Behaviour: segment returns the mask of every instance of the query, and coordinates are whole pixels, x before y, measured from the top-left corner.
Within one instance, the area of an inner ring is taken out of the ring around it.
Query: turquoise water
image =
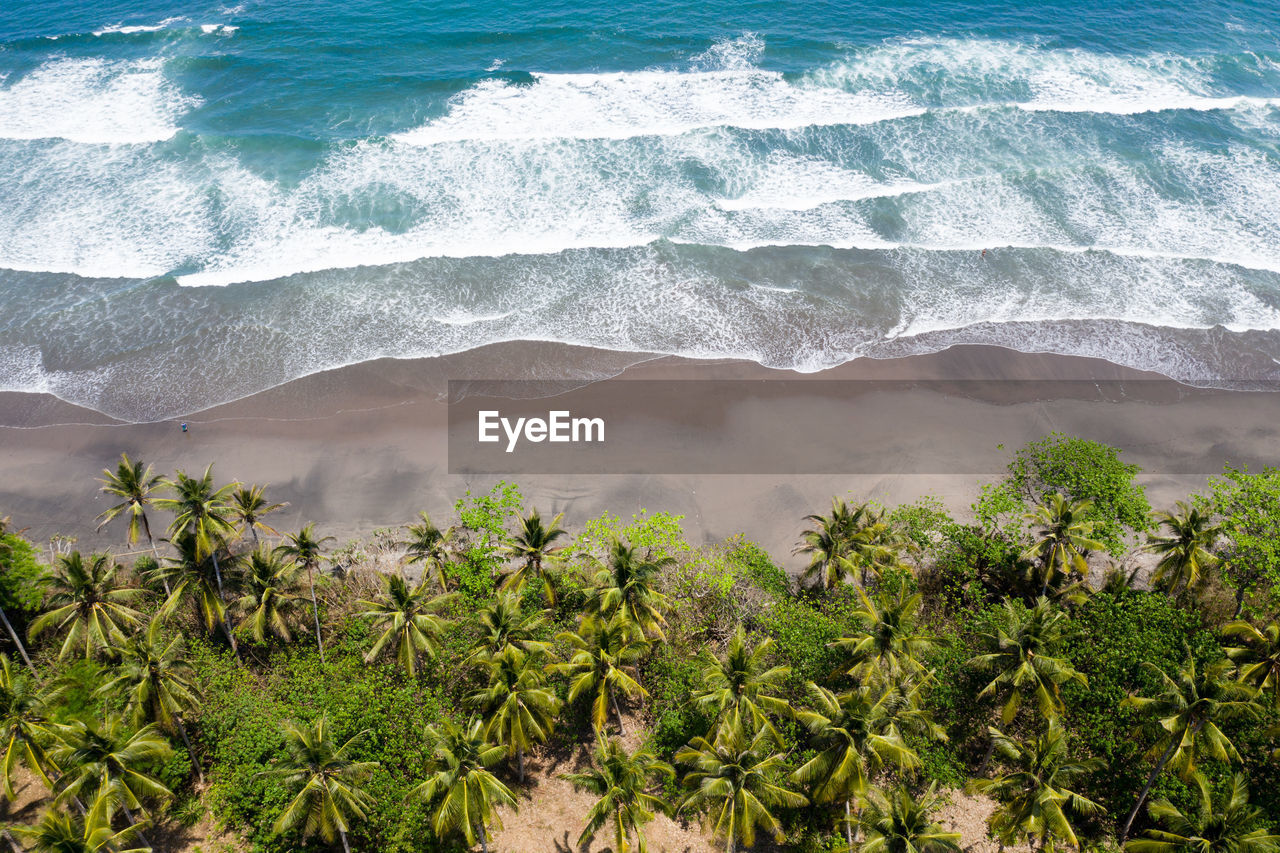
[[[613,349],[749,359],[811,371],[862,355],[895,356],[967,341],[1102,357],[1199,383],[1280,377],[1280,5],[1260,2],[724,2],[553,3],[245,2],[238,5],[11,0],[0,8],[0,389],[42,391],[128,419],[160,419],[245,395],[307,373],[382,356],[424,357],[512,339],[554,340]]]

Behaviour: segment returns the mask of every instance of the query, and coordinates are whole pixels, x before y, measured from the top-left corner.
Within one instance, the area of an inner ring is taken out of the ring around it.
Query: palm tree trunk
[[[3,834],[13,853],[24,853],[23,848],[19,846],[10,833],[8,829],[4,829]]]
[[[0,608],[0,620],[3,620],[5,627],[21,654],[26,664],[38,681],[41,681],[40,676],[33,664],[24,645],[9,621],[3,608]]]
[[[1238,619],[1241,614],[1243,609],[1244,599],[1246,592],[1244,585],[1242,584],[1236,589],[1236,606],[1233,618]]]
[[[220,601],[223,605],[222,621],[224,629],[231,645],[232,649],[238,660],[242,660],[238,648],[238,644],[231,627],[227,613],[227,604],[219,564],[216,555],[216,549],[211,549],[210,554],[215,570],[215,577],[217,582]]]
[[[846,800],[844,805],[846,826],[846,835],[849,853],[854,853],[853,822],[851,814],[851,808],[850,801]]]
[[[339,828],[339,833],[345,853],[351,853],[349,844],[345,832]]]
[[[195,753],[184,724],[180,716],[175,714],[174,719],[182,739],[188,751],[194,769],[196,773],[199,784],[203,785],[204,781],[203,773],[201,764]]]
[[[488,853],[487,838],[483,819],[479,824],[478,828],[479,830],[478,835],[482,850],[482,853]]]
[[[136,827],[138,823],[128,806],[121,802],[121,807],[125,814],[127,819],[131,825]],[[142,842],[145,847],[154,847],[151,843],[139,828],[136,833],[138,839]]]
[[[619,735],[625,737],[625,729],[623,719],[617,699],[616,693],[611,693],[611,699],[615,714],[617,718],[619,726]]]
[[[149,527],[149,522],[144,511],[141,516],[144,527],[144,531],[148,539],[149,544],[154,559],[158,560],[158,550],[156,546]],[[166,598],[170,596],[171,592],[167,578],[162,576],[162,583],[166,594]]]
[[[313,576],[313,568],[309,562],[307,565],[311,599],[313,604],[313,612],[315,624],[315,631],[320,658],[323,666],[325,663],[325,657],[321,634],[320,622],[318,616],[318,606],[315,591]]]
[[[1171,735],[1169,744],[1153,769],[1142,789],[1133,808],[1127,818],[1119,836],[1119,843],[1122,848],[1127,839],[1133,823],[1141,807],[1149,794],[1151,788],[1169,760],[1177,746],[1181,742],[1181,738]]]
[[[517,747],[517,757],[518,779],[522,785],[525,781],[525,776],[524,755],[522,747]]]

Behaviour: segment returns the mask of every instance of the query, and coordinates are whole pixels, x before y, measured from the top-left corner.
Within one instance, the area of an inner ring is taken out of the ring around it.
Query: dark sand
[[[711,474],[667,467],[661,474],[512,474],[530,501],[546,513],[564,511],[569,528],[606,511],[626,516],[645,508],[683,514],[691,542],[715,541],[742,531],[784,560],[796,540],[804,514],[825,509],[834,493],[895,503],[934,494],[956,513],[966,510],[981,482],[998,477],[1014,449],[1055,429],[1124,447],[1124,459],[1141,464],[1153,505],[1164,505],[1200,487],[1227,463],[1255,467],[1280,462],[1280,394],[1195,390],[1098,360],[1022,354],[992,347],[961,347],[932,355],[882,361],[860,360],[819,374],[799,375],[739,362],[716,363],[597,351],[551,344],[523,343],[490,347],[460,356],[416,361],[381,360],[321,373],[187,417],[190,431],[183,435],[177,421],[131,425],[40,395],[0,393],[0,511],[40,543],[56,533],[74,535],[80,548],[121,547],[122,526],[94,533],[94,517],[109,505],[93,480],[125,450],[167,474],[180,467],[194,473],[213,461],[217,479],[270,484],[270,496],[291,505],[269,520],[284,530],[310,520],[341,539],[406,522],[422,509],[443,521],[462,492],[488,490],[500,474],[448,474],[446,390],[449,379],[501,379],[514,371],[547,379],[619,374],[603,381],[717,379],[818,381],[781,401],[765,393],[757,401],[707,399],[693,411],[666,411],[652,381],[638,384],[637,413],[626,427],[654,445],[657,434],[680,447],[673,459],[712,458],[734,448],[766,446],[761,468],[775,471],[789,459],[833,458],[828,473]]]

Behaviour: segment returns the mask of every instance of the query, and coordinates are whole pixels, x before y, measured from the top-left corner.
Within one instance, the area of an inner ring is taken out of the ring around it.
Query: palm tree
[[[109,650],[126,637],[122,627],[133,627],[141,624],[142,614],[126,604],[145,594],[143,590],[120,586],[115,579],[119,566],[106,554],[92,554],[86,562],[78,550],[59,557],[59,565],[47,582],[50,590],[46,603],[50,608],[31,623],[28,634],[33,638],[51,628],[63,639],[58,659],[65,659],[76,647],[83,647],[85,657],[89,658],[96,652]]]
[[[544,573],[543,562],[562,549],[553,545],[555,541],[567,535],[567,531],[559,526],[564,514],[557,515],[545,526],[536,508],[528,516],[521,519],[520,526],[509,547],[515,558],[523,560],[522,564],[503,580],[503,587],[518,591],[529,579],[542,579],[547,604],[552,607],[556,601],[550,578]]]
[[[767,667],[767,661],[773,650],[774,641],[767,637],[752,649],[747,646],[744,630],[740,624],[731,637],[724,658],[718,657],[707,647],[699,655],[702,688],[693,693],[693,703],[714,719],[716,724],[745,725],[750,733],[766,727],[777,736],[765,712],[790,716],[791,708],[788,702],[779,695],[791,670],[788,666]]]
[[[899,784],[888,793],[872,787],[867,795],[868,803],[861,816],[860,827],[868,836],[860,849],[861,853],[959,853],[960,833],[947,832],[936,822],[932,820],[932,815],[941,803],[936,793],[936,783],[931,783],[920,798],[913,797],[906,785]]]
[[[1259,826],[1262,810],[1249,804],[1246,776],[1237,773],[1233,778],[1231,789],[1218,805],[1214,805],[1207,785],[1202,777],[1197,777],[1200,798],[1199,809],[1195,814],[1185,814],[1164,799],[1153,800],[1147,811],[1159,827],[1147,829],[1144,838],[1131,839],[1124,847],[1130,853],[1272,853],[1280,849],[1280,837]]]
[[[448,621],[434,613],[453,600],[453,596],[446,594],[432,596],[424,580],[411,590],[404,578],[394,575],[383,575],[388,589],[386,595],[382,600],[362,600],[357,603],[367,609],[360,616],[370,619],[375,627],[384,629],[365,658],[366,663],[371,663],[390,647],[394,647],[397,661],[411,679],[415,676],[419,656],[425,653],[433,659],[439,652],[438,636],[448,627]]]
[[[194,671],[185,658],[185,644],[180,634],[165,642],[161,634],[162,620],[155,617],[144,632],[137,633],[119,650],[120,657],[113,676],[94,692],[99,696],[121,696],[125,702],[125,712],[135,727],[152,721],[165,730],[178,733],[186,747],[198,780],[203,784],[203,771],[184,724],[183,715],[198,706],[198,689],[194,682]]]
[[[311,727],[288,721],[284,726],[285,744],[288,756],[279,766],[262,774],[281,779],[294,796],[273,825],[273,834],[278,835],[299,831],[302,839],[318,835],[330,844],[339,837],[346,853],[350,853],[347,833],[354,821],[363,820],[373,804],[373,798],[360,787],[379,763],[354,761],[351,756],[354,746],[368,731],[362,731],[338,747],[333,740],[325,717],[321,716]]]
[[[592,755],[593,767],[586,772],[561,775],[577,790],[583,790],[598,798],[586,815],[586,825],[578,840],[579,848],[585,848],[607,823],[612,827],[612,848],[615,853],[628,853],[632,848],[632,836],[636,839],[635,847],[641,853],[647,853],[647,842],[642,828],[659,812],[668,813],[669,808],[663,799],[648,792],[653,783],[674,777],[673,767],[659,760],[651,751],[642,748],[630,754],[619,738],[607,738],[598,732]]]
[[[1211,524],[1209,514],[1178,500],[1175,512],[1162,512],[1155,515],[1159,527],[1168,531],[1168,535],[1149,535],[1144,550],[1157,554],[1160,558],[1152,578],[1152,585],[1179,596],[1195,589],[1203,582],[1205,570],[1218,561],[1210,551],[1222,531],[1221,526]]]
[[[549,738],[562,702],[547,687],[545,671],[536,658],[514,647],[509,647],[483,662],[488,674],[488,687],[474,692],[466,701],[467,706],[479,712],[488,722],[485,729],[486,737],[506,747],[508,754],[516,757],[519,782],[525,781],[524,752]]]
[[[46,699],[38,690],[33,680],[20,671],[14,670],[8,657],[0,654],[0,736],[4,740],[3,775],[5,795],[11,802],[16,796],[13,783],[15,766],[21,762],[50,788],[53,784],[45,768],[51,766],[44,745],[52,738]]]
[[[14,825],[11,829],[26,841],[32,853],[151,853],[150,846],[128,847],[135,837],[141,838],[141,834],[136,824],[117,832],[112,825],[113,810],[116,804],[111,793],[104,790],[93,802],[82,818],[55,807],[47,809],[36,824],[30,826]]]
[[[831,515],[809,514],[803,520],[811,522],[813,526],[801,532],[801,543],[793,550],[793,554],[807,554],[811,559],[802,576],[803,580],[815,584],[821,583],[822,587],[828,590],[839,586],[852,577],[853,568],[846,554],[846,541],[849,524],[849,511],[847,503],[842,499],[834,497]]]
[[[438,726],[428,726],[424,732],[427,779],[410,792],[410,797],[436,804],[432,816],[432,825],[437,836],[443,838],[454,832],[461,833],[470,847],[479,839],[483,851],[488,852],[486,826],[491,823],[502,826],[494,808],[500,805],[517,808],[513,792],[487,769],[503,758],[506,750],[485,738],[483,722],[474,716],[466,726],[459,726],[446,718]]]
[[[219,586],[220,572],[214,570],[214,563],[210,555],[200,556],[196,536],[188,530],[181,530],[170,541],[177,555],[168,558],[156,572],[171,590],[168,598],[157,614],[168,620],[184,600],[189,600],[195,609],[197,619],[210,635],[221,626],[234,652],[238,655],[238,644],[232,631],[226,607]],[[231,569],[238,568],[236,559],[223,552],[224,565]]]
[[[321,663],[325,662],[314,580],[314,570],[318,567],[322,557],[323,546],[335,537],[327,536],[317,539],[314,534],[314,524],[309,523],[297,533],[289,535],[284,543],[277,547],[278,552],[290,557],[307,572],[315,624],[315,632]]]
[[[611,705],[618,720],[620,734],[626,734],[618,700],[619,692],[630,697],[649,696],[636,679],[634,665],[647,648],[647,642],[636,638],[630,626],[617,616],[605,623],[597,617],[584,617],[577,632],[561,632],[556,639],[571,646],[575,650],[567,662],[548,664],[547,671],[563,674],[570,678],[568,701],[575,702],[583,696],[592,695],[592,721],[596,730],[602,730],[606,723],[608,709]]]
[[[113,520],[122,515],[128,518],[127,540],[130,545],[137,543],[141,531],[146,537],[150,548],[154,553],[155,545],[146,511],[152,500],[153,493],[164,479],[153,473],[152,467],[139,460],[132,460],[123,452],[115,473],[108,469],[103,470],[101,492],[121,499],[120,503],[114,505],[98,516],[100,530]]]
[[[675,562],[673,557],[640,556],[634,547],[616,538],[611,545],[608,562],[596,572],[593,581],[596,587],[593,604],[597,613],[607,619],[619,614],[628,624],[638,628],[644,639],[666,640],[662,629],[666,622],[664,613],[670,606],[668,599],[654,588],[656,577],[661,571]]]
[[[500,592],[479,612],[480,634],[465,663],[476,663],[497,654],[509,646],[530,654],[549,653],[550,644],[536,639],[538,632],[545,624],[545,616],[541,613],[523,615],[521,598],[515,592]]]
[[[893,680],[922,671],[921,657],[939,644],[937,638],[920,630],[918,626],[918,613],[922,600],[920,594],[909,591],[906,579],[902,578],[895,590],[883,589],[870,598],[862,587],[857,590],[863,606],[854,616],[862,623],[863,631],[852,637],[842,638],[829,645],[850,652],[852,662],[847,674],[860,678],[881,678]]]
[[[1028,844],[1035,838],[1043,849],[1057,838],[1078,849],[1080,845],[1071,821],[1072,814],[1082,816],[1102,813],[1103,807],[1069,787],[1088,775],[1106,766],[1101,759],[1071,760],[1068,755],[1066,735],[1056,720],[1050,720],[1043,733],[1027,741],[1014,740],[993,727],[990,731],[998,753],[1010,766],[1009,772],[991,779],[974,779],[967,786],[970,791],[991,796],[1003,803],[991,817],[991,830],[1003,846],[1012,845],[1024,838]]]
[[[1158,721],[1157,738],[1147,756],[1157,758],[1153,768],[1121,830],[1120,843],[1127,839],[1133,822],[1146,799],[1154,782],[1167,765],[1172,766],[1184,780],[1189,780],[1196,771],[1196,756],[1202,752],[1222,761],[1240,761],[1240,755],[1231,741],[1217,725],[1224,721],[1243,717],[1256,718],[1262,711],[1251,688],[1230,678],[1230,666],[1225,660],[1199,667],[1192,657],[1174,679],[1149,662],[1143,665],[1159,679],[1160,691],[1153,697],[1128,696],[1121,705],[1135,709]]]
[[[278,535],[277,531],[262,521],[264,516],[278,511],[289,505],[287,502],[279,503],[270,503],[265,496],[265,486],[254,485],[246,486],[241,484],[237,486],[231,496],[229,516],[240,526],[240,536],[246,528],[251,534],[256,549],[259,542],[258,529],[272,535]]]
[[[1023,517],[1034,527],[1033,542],[1023,554],[1024,559],[1038,559],[1040,563],[1039,576],[1032,579],[1041,583],[1040,596],[1046,596],[1051,585],[1073,572],[1082,577],[1088,577],[1088,567],[1085,555],[1088,551],[1101,550],[1106,546],[1090,537],[1095,523],[1084,519],[1093,506],[1088,500],[1073,502],[1060,493],[1056,493]]]
[[[979,634],[980,642],[988,651],[969,660],[969,666],[994,676],[978,695],[979,699],[1003,697],[1000,713],[1002,724],[1009,725],[1026,699],[1034,699],[1041,714],[1046,718],[1055,717],[1063,711],[1060,686],[1071,681],[1087,686],[1087,677],[1073,668],[1070,662],[1060,654],[1070,622],[1064,611],[1042,596],[1031,609],[1020,608],[1006,598],[1003,624]]]
[[[1242,645],[1226,648],[1226,654],[1237,666],[1240,680],[1257,690],[1260,695],[1269,695],[1273,709],[1280,709],[1280,624],[1274,621],[1261,630],[1246,621],[1230,622],[1223,630],[1224,636],[1237,639]]]
[[[733,853],[739,840],[746,849],[754,846],[757,827],[767,831],[779,844],[785,839],[781,824],[770,807],[798,808],[809,804],[807,798],[776,783],[785,759],[783,754],[771,751],[773,740],[767,731],[761,730],[752,738],[739,726],[722,726],[713,742],[698,736],[676,753],[675,762],[690,768],[683,778],[683,785],[691,790],[678,809],[704,814],[704,824],[714,835],[725,839],[728,853]]]
[[[259,547],[248,557],[243,578],[244,593],[235,603],[235,607],[242,615],[237,627],[247,631],[256,643],[266,643],[272,635],[285,643],[293,642],[292,628],[299,598],[290,591],[296,579],[297,566],[284,563],[276,552]]]
[[[905,742],[895,723],[891,701],[893,692],[874,683],[864,683],[839,695],[808,681],[807,688],[813,700],[813,708],[796,711],[796,718],[809,731],[811,745],[817,754],[791,774],[790,781],[808,787],[814,801],[820,803],[844,802],[846,823],[846,838],[851,853],[854,847],[852,802],[867,791],[872,775],[882,767],[892,767],[907,770],[920,766],[919,757]]]
[[[110,715],[100,720],[87,721],[77,720],[57,728],[58,743],[51,753],[51,761],[64,772],[55,782],[55,803],[60,804],[84,796],[95,798],[105,793],[116,799],[131,823],[136,823],[132,810],[141,808],[143,799],[172,796],[172,792],[146,770],[171,756],[172,748],[155,724],[149,724],[135,731],[128,728],[122,715]]]
[[[407,525],[408,538],[398,543],[406,547],[409,564],[421,562],[429,569],[434,569],[442,592],[448,592],[447,581],[444,568],[451,558],[454,528],[450,527],[442,530],[433,523],[426,512],[421,512],[419,523]]]

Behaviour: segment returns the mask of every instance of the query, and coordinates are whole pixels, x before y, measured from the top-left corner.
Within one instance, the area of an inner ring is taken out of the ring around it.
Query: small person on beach
[[[981,258],[985,260],[987,254],[987,250],[984,248],[981,252]]]
[[[181,429],[183,433],[187,433],[188,431],[188,426],[187,422],[181,422]]]

